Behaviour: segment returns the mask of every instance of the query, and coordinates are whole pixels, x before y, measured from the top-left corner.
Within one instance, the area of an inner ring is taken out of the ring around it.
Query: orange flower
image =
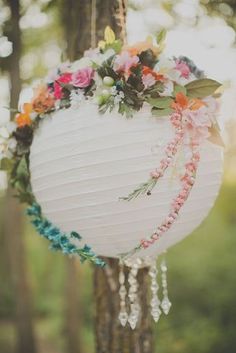
[[[34,96],[32,100],[32,102],[33,110],[38,113],[43,113],[48,111],[54,107],[55,101],[55,100],[53,96],[49,91],[47,86],[43,84],[41,84],[35,89]]]
[[[177,110],[181,109],[182,110],[187,108],[188,106],[188,99],[182,92],[178,92],[176,95],[175,99],[175,103],[174,101],[171,106],[172,108]]]
[[[157,80],[163,80],[164,78],[164,76],[163,75],[158,73],[154,71],[149,67],[145,66],[144,65],[142,71],[143,75],[147,75],[150,74]]]
[[[32,112],[32,104],[30,103],[25,103],[23,106],[22,112],[17,114],[15,119],[18,126],[19,127],[23,127],[27,125],[31,125],[32,121],[30,117],[30,113]]]
[[[178,92],[176,95],[175,100],[176,101],[172,103],[171,107],[176,110],[183,110],[188,108],[189,109],[193,111],[196,110],[200,109],[201,107],[206,105],[202,100],[195,98],[190,99],[183,94],[182,92]]]
[[[144,51],[148,50],[149,49],[153,51],[153,52],[156,56],[159,54],[160,50],[158,46],[153,45],[153,39],[150,37],[149,37],[145,40],[147,41],[139,42],[137,43],[132,46],[126,46],[122,49],[127,51],[131,54],[129,55],[135,56],[139,54]]]

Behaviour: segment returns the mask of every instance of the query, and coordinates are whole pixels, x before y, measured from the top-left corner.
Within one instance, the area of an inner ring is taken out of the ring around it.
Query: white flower
[[[76,61],[71,64],[71,68],[70,70],[71,72],[75,72],[79,70],[87,67],[91,67],[92,66],[92,62],[91,58],[87,57],[84,57]]]
[[[114,104],[118,104],[123,101],[124,97],[124,92],[122,91],[117,91],[117,93],[118,94],[114,95]]]
[[[219,101],[218,103],[217,99],[216,99],[211,96],[209,96],[203,99],[203,100],[207,105],[207,109],[209,114],[213,115],[217,115],[219,111]]]
[[[96,58],[100,55],[100,50],[97,48],[94,49],[92,48],[89,49],[84,52],[84,57],[89,58],[93,61],[97,59]]]
[[[111,89],[111,91],[110,91],[113,96],[116,96],[118,93],[118,91],[116,87],[114,86],[112,86]]]
[[[154,71],[156,71],[162,74],[166,74],[167,73],[171,70],[174,69],[175,65],[175,61],[168,58],[163,55],[160,55],[158,62],[155,66],[154,69]]]
[[[95,50],[91,49],[85,52],[86,58],[84,59],[88,59],[89,58],[91,63],[96,63],[94,64],[100,65],[105,61],[109,59],[109,58],[115,54],[115,52],[113,49],[109,49],[104,53],[99,53],[101,52],[96,49]]]
[[[156,82],[156,81],[155,77],[151,74],[150,73],[146,75],[143,75],[142,78],[142,83],[143,83],[145,88],[147,88],[153,86]]]
[[[196,77],[191,73],[188,78],[182,77],[180,71],[175,69],[171,69],[167,74],[167,77],[178,84],[183,86],[192,81],[196,80]]]
[[[166,80],[166,82],[164,82],[164,90],[161,94],[160,92],[160,96],[172,96],[173,91],[174,89],[174,85],[172,81],[170,80]]]
[[[74,109],[78,109],[81,104],[81,102],[84,102],[85,101],[85,97],[83,93],[83,90],[79,90],[75,91],[75,90],[71,92],[70,97],[71,108]]]
[[[157,64],[155,65],[154,70],[162,74],[163,74],[171,80],[175,82],[180,85],[184,85],[196,79],[196,78],[191,72],[188,78],[185,78],[181,76],[181,72],[174,67],[176,67],[176,63],[174,59],[170,59],[165,57],[166,56],[161,55]]]

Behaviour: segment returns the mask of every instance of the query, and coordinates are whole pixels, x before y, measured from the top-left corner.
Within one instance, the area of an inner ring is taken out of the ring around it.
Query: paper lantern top
[[[89,246],[78,247],[73,240],[81,240],[80,233],[73,231],[66,233],[62,232],[58,227],[45,218],[39,205],[32,191],[30,180],[29,155],[34,133],[43,120],[52,117],[56,111],[67,108],[78,109],[85,102],[96,107],[101,114],[114,111],[124,116],[124,119],[135,119],[135,113],[147,106],[155,119],[168,119],[173,129],[174,136],[165,147],[163,159],[155,170],[150,171],[150,177],[122,199],[128,202],[141,195],[149,195],[158,181],[172,164],[178,153],[180,146],[187,146],[189,153],[189,158],[183,163],[183,171],[179,177],[181,185],[181,191],[173,200],[169,213],[153,234],[148,239],[141,239],[135,248],[127,254],[121,254],[121,256],[129,256],[141,249],[145,249],[157,241],[171,227],[188,197],[193,187],[200,157],[199,148],[206,140],[222,145],[216,118],[220,83],[214,80],[206,78],[203,72],[197,68],[191,60],[184,56],[168,59],[163,53],[165,32],[158,34],[156,45],[151,37],[145,41],[131,46],[122,45],[121,41],[116,39],[112,30],[106,27],[104,41],[100,41],[98,49],[91,49],[85,52],[84,57],[73,63],[64,63],[52,72],[48,76],[35,90],[31,102],[25,103],[17,114],[14,122],[5,122],[0,128],[0,151],[1,169],[9,171],[11,183],[16,190],[20,200],[29,204],[28,213],[32,218],[32,222],[39,233],[49,239],[52,248],[68,254],[78,254],[82,261],[88,259],[97,264],[103,266],[104,262],[95,254]]]

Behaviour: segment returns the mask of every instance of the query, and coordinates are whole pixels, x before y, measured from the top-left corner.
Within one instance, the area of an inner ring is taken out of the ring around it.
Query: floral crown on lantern
[[[44,216],[31,188],[29,163],[30,148],[35,131],[44,119],[48,119],[56,111],[67,108],[78,109],[84,100],[96,106],[100,113],[117,111],[127,119],[135,118],[135,113],[141,109],[144,105],[150,108],[151,115],[157,119],[169,119],[174,131],[174,137],[166,146],[159,166],[150,172],[150,177],[128,195],[120,198],[125,201],[129,201],[141,195],[150,195],[157,182],[172,164],[182,144],[188,147],[191,153],[184,166],[184,171],[180,176],[181,190],[171,204],[169,213],[153,234],[146,239],[141,239],[138,245],[122,256],[127,257],[142,249],[147,248],[163,236],[165,232],[171,228],[189,195],[194,184],[200,157],[199,147],[207,140],[223,146],[216,118],[218,107],[219,88],[221,84],[214,80],[206,78],[203,71],[199,70],[191,60],[184,56],[168,58],[163,54],[165,31],[160,32],[157,38],[157,45],[150,36],[146,41],[129,46],[116,39],[113,31],[107,26],[104,41],[100,42],[98,48],[87,50],[82,58],[72,63],[64,63],[48,75],[44,82],[35,88],[33,97],[30,102],[23,104],[13,121],[8,121],[0,124],[0,169],[7,171],[11,185],[16,190],[16,194],[21,202],[26,202],[29,206],[27,210],[28,215],[32,217],[32,223],[38,232],[49,240],[53,250],[59,250],[66,254],[79,255],[82,262],[87,259],[98,265],[103,266],[105,262],[97,256],[88,245],[79,248],[73,240],[81,240],[80,234],[74,231],[64,233]]]

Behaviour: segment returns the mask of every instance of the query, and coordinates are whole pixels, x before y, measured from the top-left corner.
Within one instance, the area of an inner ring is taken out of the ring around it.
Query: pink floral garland
[[[171,228],[177,219],[181,210],[188,198],[195,183],[198,166],[200,159],[200,154],[198,150],[201,140],[200,138],[196,140],[189,130],[189,126],[186,122],[184,111],[178,110],[171,114],[170,119],[171,123],[175,130],[175,136],[167,145],[165,149],[166,157],[161,160],[158,168],[151,172],[151,178],[156,181],[162,177],[167,169],[170,165],[178,151],[178,147],[186,142],[192,154],[184,166],[184,173],[181,177],[180,175],[181,189],[178,194],[173,200],[171,204],[170,212],[161,224],[151,236],[147,239],[142,239],[137,247],[122,256],[127,257],[131,256],[138,251],[147,248],[158,240]]]
[[[184,135],[184,131],[182,125],[182,117],[181,113],[173,113],[171,116],[170,120],[172,124],[175,129],[175,136],[167,145],[165,149],[166,158],[163,158],[160,162],[160,167],[151,172],[151,174],[150,174],[152,178],[157,180],[163,176],[165,171],[170,165],[172,161],[178,150],[178,146],[183,142]]]
[[[172,202],[171,209],[168,215],[162,223],[157,229],[150,237],[150,239],[145,239],[141,240],[139,248],[147,248],[160,238],[166,231],[170,229],[178,217],[180,211],[183,206],[187,200],[193,187],[195,182],[197,169],[200,158],[200,152],[192,150],[192,154],[190,159],[185,165],[185,171],[184,175],[180,178],[182,187],[179,193]]]

